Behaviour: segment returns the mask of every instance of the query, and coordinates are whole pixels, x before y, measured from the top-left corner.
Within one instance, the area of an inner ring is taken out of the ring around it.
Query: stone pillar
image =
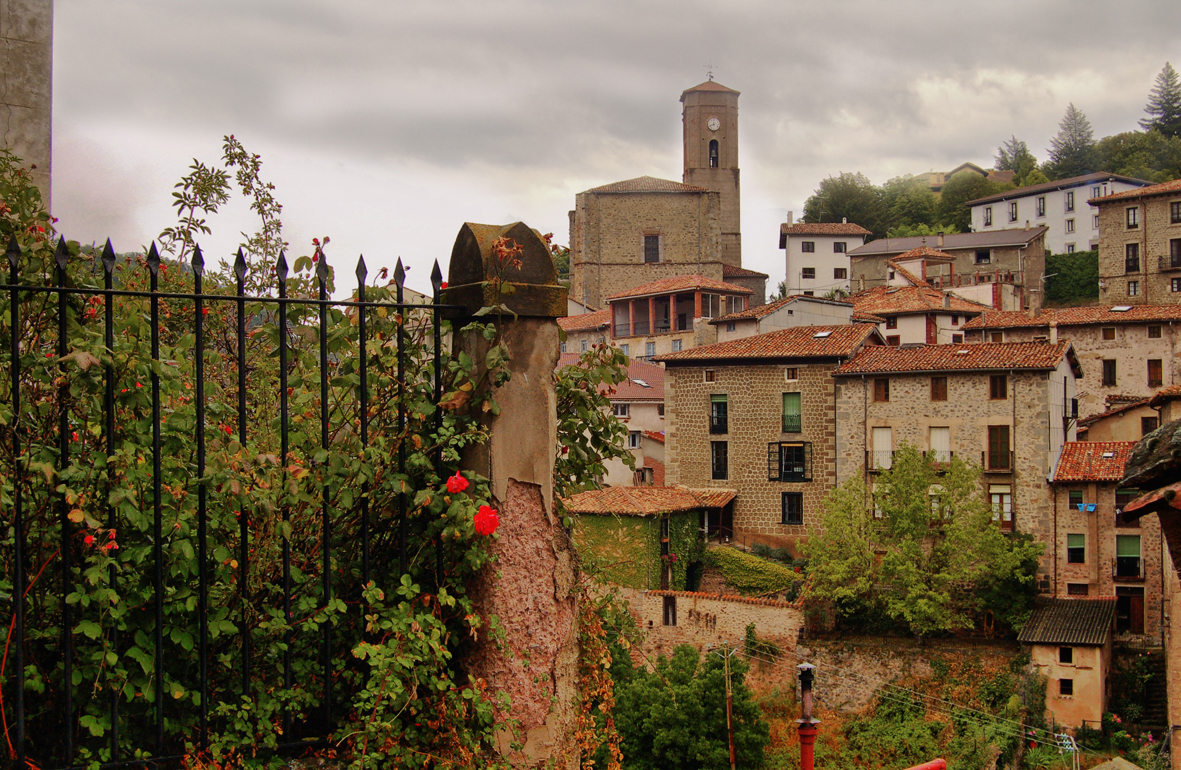
[[[53,4],[51,0],[0,0],[0,53],[4,78],[4,89],[0,96],[0,146],[22,159],[25,168],[31,168],[31,178],[41,192],[46,210],[50,210]]]
[[[694,292],[694,321],[702,316],[702,294],[699,290]]]
[[[655,296],[649,297],[648,310],[649,325],[648,332],[649,335],[656,335],[656,300]]]
[[[629,331],[628,336],[633,338],[636,334],[635,323],[635,300],[629,300],[628,303],[629,325]]]
[[[501,335],[509,350],[510,381],[493,394],[501,412],[485,416],[492,433],[488,444],[471,448],[463,457],[463,467],[488,477],[501,523],[492,549],[498,560],[478,577],[471,589],[481,616],[496,616],[505,635],[501,649],[485,635],[461,663],[472,676],[485,679],[490,694],[505,692],[512,698],[511,717],[519,721],[525,746],[519,753],[509,750],[510,735],[502,736],[500,750],[514,765],[525,767],[576,767],[572,734],[577,718],[578,637],[575,593],[577,569],[573,544],[553,512],[552,470],[556,439],[556,401],[552,377],[559,353],[559,328],[555,319],[566,315],[566,290],[559,285],[548,247],[536,232],[519,222],[505,227],[465,223],[454,244],[443,302],[463,306],[453,320],[458,330],[482,307],[505,303],[517,316],[503,315]],[[508,269],[503,276],[516,290],[503,296],[488,281],[496,275],[492,242],[505,235],[524,247],[521,269]],[[455,347],[483,363],[489,344],[480,336],[455,334]]]

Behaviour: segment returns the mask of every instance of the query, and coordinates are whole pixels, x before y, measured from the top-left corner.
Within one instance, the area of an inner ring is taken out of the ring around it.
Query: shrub
[[[789,590],[800,576],[792,570],[782,565],[739,550],[735,548],[723,546],[706,551],[706,558],[714,566],[720,570],[727,583],[745,595],[761,595]]]

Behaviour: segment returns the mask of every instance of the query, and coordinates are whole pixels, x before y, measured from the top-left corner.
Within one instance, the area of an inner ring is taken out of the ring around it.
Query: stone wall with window
[[[1065,359],[1056,371],[1004,373],[1004,398],[992,398],[997,372],[980,371],[960,372],[953,371],[837,377],[836,423],[840,426],[836,440],[838,484],[862,474],[871,488],[876,468],[886,468],[894,450],[906,442],[923,452],[936,452],[939,460],[952,455],[982,466],[981,489],[993,499],[1001,528],[1030,533],[1049,544],[1053,531],[1051,494],[1045,480],[1052,471],[1061,443],[1074,432],[1063,429],[1063,409],[1074,395],[1075,380]],[[1050,562],[1048,550],[1039,575],[1048,583]],[[889,400],[881,399],[883,386],[875,380],[888,380]],[[1008,447],[1001,445],[1007,432]]]
[[[1156,195],[1098,202],[1100,302],[1125,304],[1181,304],[1181,190],[1171,195]]]
[[[1054,482],[1053,487],[1053,520],[1057,528],[1052,541],[1056,550],[1051,561],[1051,583],[1057,596],[1117,597],[1117,638],[1160,644],[1165,563],[1159,521],[1155,513],[1133,521],[1126,521],[1115,512],[1139,493],[1132,491],[1117,492],[1113,482]]]
[[[735,536],[739,540],[789,546],[818,522],[820,506],[836,479],[833,445],[835,439],[833,363],[818,364],[752,365],[745,363],[720,366],[667,367],[665,380],[666,420],[675,427],[666,434],[666,480],[669,485],[682,484],[692,488],[717,487],[737,490],[733,513]],[[714,478],[715,442],[725,442],[726,464],[725,478]],[[715,414],[720,396],[725,396],[726,432],[710,432]],[[800,524],[784,524],[799,514]],[[801,496],[784,498],[785,492]],[[792,413],[784,418],[785,405]],[[811,481],[786,480],[805,477]],[[802,462],[811,461],[799,472]]]

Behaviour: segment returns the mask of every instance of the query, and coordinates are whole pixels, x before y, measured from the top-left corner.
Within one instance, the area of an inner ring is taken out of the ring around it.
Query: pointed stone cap
[[[465,311],[455,315],[472,315],[483,307],[504,304],[520,317],[558,318],[567,316],[567,289],[560,285],[548,246],[539,233],[521,222],[506,225],[493,225],[466,223],[460,229],[453,248],[448,271],[448,287],[442,291],[442,303],[464,306]],[[520,270],[511,267],[505,270],[503,280],[514,287],[513,293],[501,295],[491,281],[496,275],[496,258],[491,245],[500,237],[510,238],[524,248],[518,258],[522,262]]]

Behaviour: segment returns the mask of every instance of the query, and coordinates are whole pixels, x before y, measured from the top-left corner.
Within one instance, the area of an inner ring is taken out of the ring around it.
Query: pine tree
[[[995,162],[995,169],[1014,171],[1013,184],[1020,187],[1031,183],[1026,180],[1030,173],[1039,167],[1036,159],[1029,150],[1025,142],[1017,139],[1014,134],[1011,139],[1003,142],[994,158]]]
[[[1058,135],[1051,140],[1051,146],[1048,152],[1049,158],[1043,170],[1051,179],[1061,179],[1084,175],[1097,171],[1098,155],[1091,125],[1083,112],[1070,103],[1060,124]]]
[[[1181,86],[1177,71],[1167,62],[1157,77],[1153,88],[1150,92],[1148,103],[1144,110],[1149,117],[1138,121],[1142,129],[1149,130],[1156,130],[1167,137],[1181,136]]]

